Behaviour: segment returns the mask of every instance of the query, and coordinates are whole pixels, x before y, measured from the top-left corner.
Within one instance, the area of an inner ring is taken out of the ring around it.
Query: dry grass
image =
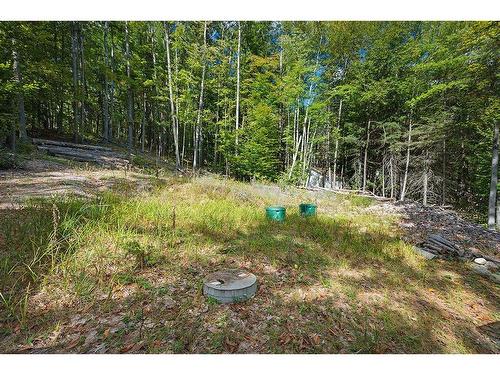
[[[4,304],[1,313],[1,352],[159,352],[356,353],[361,352],[390,353],[444,353],[494,352],[500,349],[477,330],[477,326],[499,320],[499,288],[469,272],[465,265],[457,262],[427,261],[415,254],[410,246],[401,240],[395,216],[374,214],[367,207],[374,203],[364,198],[350,197],[256,184],[252,185],[210,177],[192,180],[172,177],[158,184],[153,192],[135,193],[125,181],[115,186],[115,191],[92,199],[63,198],[35,201],[26,209],[0,213],[0,281]],[[244,267],[258,275],[259,291],[253,300],[237,305],[219,305],[205,299],[200,292],[204,275],[222,267]],[[272,203],[287,206],[287,220],[280,224],[266,222],[263,209]],[[297,204],[305,201],[318,203],[318,218],[304,219],[297,215]]]

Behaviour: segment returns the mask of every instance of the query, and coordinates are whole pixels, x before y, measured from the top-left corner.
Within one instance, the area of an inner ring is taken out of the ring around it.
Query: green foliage
[[[236,171],[243,177],[249,178],[266,179],[275,179],[278,171],[278,144],[276,124],[277,118],[270,106],[263,103],[256,104],[249,114],[248,125],[243,129],[241,139],[242,145],[240,149],[240,153],[234,158]]]
[[[430,203],[447,203],[485,207],[488,182],[493,123],[499,120],[498,77],[499,22],[352,22],[245,22],[223,21],[207,22],[207,39],[203,40],[205,21],[129,22],[130,78],[126,75],[125,22],[56,22],[1,22],[0,27],[0,142],[4,143],[14,130],[19,131],[19,102],[23,98],[28,135],[66,137],[78,130],[81,138],[99,140],[103,137],[104,108],[107,103],[112,142],[122,144],[128,141],[128,96],[132,95],[132,141],[135,148],[143,147],[168,158],[174,156],[174,127],[178,127],[178,143],[184,168],[192,164],[194,132],[200,106],[201,166],[242,179],[268,179],[303,184],[312,166],[331,171],[335,163],[338,181],[348,188],[359,188],[368,122],[373,121],[367,152],[367,184],[380,196],[390,183],[380,177],[391,165],[396,196],[401,192],[410,120],[414,126],[408,177],[408,198],[421,200],[420,172],[424,166],[430,171]],[[239,129],[236,133],[237,55],[239,30],[241,31],[239,113]],[[170,96],[166,48],[167,31],[169,40],[172,92]],[[151,163],[134,156],[134,164],[151,168]],[[14,74],[13,51],[19,60],[19,78]],[[73,62],[72,35],[76,37],[76,56]],[[73,63],[77,66],[76,82],[73,82]],[[173,99],[175,112],[171,114],[170,99]],[[200,88],[204,70],[203,96]]]
[[[0,170],[10,169],[15,167],[19,164],[16,161],[14,154],[11,153],[1,148],[0,149]]]

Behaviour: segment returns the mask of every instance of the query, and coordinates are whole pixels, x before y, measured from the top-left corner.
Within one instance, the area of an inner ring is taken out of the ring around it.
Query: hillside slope
[[[11,189],[11,199],[18,187],[18,198],[26,197],[32,190],[39,199],[29,201],[13,200],[0,211],[0,281],[3,304],[0,313],[0,352],[79,352],[94,353],[155,352],[326,353],[441,353],[500,352],[499,342],[492,333],[500,319],[500,287],[471,271],[466,263],[460,261],[426,260],[415,252],[412,243],[418,243],[440,223],[435,218],[429,228],[417,210],[438,211],[407,204],[381,203],[366,197],[312,191],[261,184],[246,184],[211,176],[192,178],[170,175],[159,178],[146,174],[96,168],[44,164],[45,170],[16,172],[2,179],[3,186]],[[244,268],[258,276],[258,292],[252,300],[236,305],[220,305],[204,298],[201,292],[201,283],[205,275],[222,268]],[[450,223],[443,225],[464,246],[475,246],[492,254],[498,254],[498,237],[474,238],[476,231],[467,238]],[[264,216],[265,206],[282,204],[288,209],[285,223],[269,223]],[[299,217],[297,207],[300,202],[315,202],[318,206],[318,217],[309,219]],[[57,185],[67,188],[64,193],[82,191],[86,194],[46,196],[59,191]]]

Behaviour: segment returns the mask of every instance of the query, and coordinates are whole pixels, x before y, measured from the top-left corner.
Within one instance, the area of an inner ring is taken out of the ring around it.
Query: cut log
[[[426,250],[435,254],[451,257],[463,257],[466,255],[464,250],[455,244],[441,236],[435,234],[431,234],[424,243],[422,247]]]
[[[126,158],[122,157],[119,153],[99,150],[89,150],[60,146],[38,146],[38,149],[45,151],[50,155],[63,157],[70,160],[82,162],[89,162],[107,166],[115,166],[122,167],[128,164],[129,162]]]
[[[112,152],[113,150],[109,147],[94,145],[81,144],[68,142],[49,140],[33,138],[31,143],[38,145],[49,145],[54,146],[74,148],[83,149],[93,150],[106,151]]]

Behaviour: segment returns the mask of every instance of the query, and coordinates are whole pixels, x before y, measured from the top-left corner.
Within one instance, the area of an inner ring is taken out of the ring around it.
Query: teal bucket
[[[283,222],[285,219],[286,214],[286,210],[285,207],[279,206],[272,206],[266,208],[266,217],[270,220],[274,221]]]
[[[312,216],[316,216],[317,205],[307,203],[303,203],[299,205],[299,211],[301,216],[306,217]]]

